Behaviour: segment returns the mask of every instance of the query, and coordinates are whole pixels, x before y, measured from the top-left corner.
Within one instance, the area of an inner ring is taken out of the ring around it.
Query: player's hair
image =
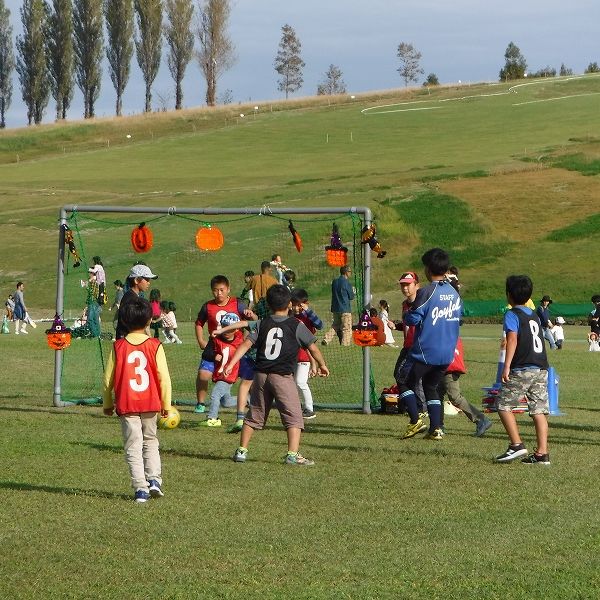
[[[261,272],[264,272],[270,269],[271,267],[271,263],[268,261],[265,261],[261,262]]]
[[[152,319],[152,308],[149,302],[144,298],[138,296],[120,307],[119,313],[122,322],[125,328],[128,332],[136,330],[144,329]]]
[[[284,285],[277,284],[272,286],[267,290],[266,297],[267,304],[272,311],[280,311],[285,309],[288,307],[291,300],[291,291]]]
[[[293,304],[297,304],[304,303],[308,301],[308,294],[306,290],[302,288],[294,288],[291,293],[291,299]]]
[[[378,316],[378,312],[376,308],[370,308],[369,311],[369,313],[371,317],[375,317]]]
[[[92,259],[93,263],[98,265],[103,266],[103,264],[101,260],[101,257],[97,256],[94,256]]]
[[[506,282],[506,293],[510,298],[514,304],[523,305],[531,298],[533,291],[533,284],[530,278],[526,275],[512,275],[507,277]]]
[[[227,277],[223,275],[217,275],[212,278],[210,282],[210,286],[211,290],[213,289],[218,285],[226,285],[228,288],[230,284]]]
[[[163,301],[161,301],[159,305],[162,310],[167,311],[169,306],[169,302],[165,300]]]
[[[254,271],[250,270],[247,270],[244,274],[245,277],[251,277],[255,275]]]
[[[16,285],[17,289],[18,288],[22,285],[23,285],[23,282],[22,281],[18,281]]]
[[[289,269],[284,272],[284,279],[287,283],[289,285],[295,283],[296,279],[296,273],[292,270]]]
[[[152,301],[160,301],[161,297],[161,294],[159,289],[155,288],[151,290],[150,291],[149,300]]]
[[[120,280],[118,279],[113,282],[113,285],[120,287],[123,287],[123,282]]]
[[[452,265],[448,268],[448,272],[453,274],[457,276],[457,277],[459,276],[459,272],[458,268],[454,265]]]
[[[168,307],[169,311],[176,312],[176,306],[175,302],[170,301],[169,303],[168,301]]]
[[[278,254],[273,254],[271,258],[271,261],[275,261],[280,255]]]
[[[340,274],[343,275],[348,273],[351,272],[351,267],[349,266],[344,266],[340,267]]]
[[[389,311],[389,306],[388,302],[384,299],[383,299],[379,301],[379,306],[380,306],[387,311]]]
[[[596,294],[591,297],[591,302],[595,304],[596,304],[600,303],[600,294]]]
[[[429,271],[433,275],[438,276],[443,275],[448,272],[449,264],[449,254],[440,248],[432,248],[423,254],[421,258],[423,264]]]

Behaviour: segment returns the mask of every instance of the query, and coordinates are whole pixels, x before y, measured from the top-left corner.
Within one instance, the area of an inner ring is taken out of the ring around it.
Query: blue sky
[[[591,61],[600,62],[600,47],[597,28],[600,21],[600,2],[596,0],[507,0],[495,3],[478,0],[371,0],[364,2],[347,0],[232,0],[232,14],[229,31],[236,46],[237,62],[220,80],[218,91],[231,90],[234,101],[247,102],[281,98],[273,65],[283,25],[287,23],[294,27],[302,44],[302,56],[306,64],[304,71],[304,87],[294,96],[313,95],[330,63],[341,67],[349,93],[400,87],[404,84],[398,76],[397,46],[401,42],[410,42],[423,54],[422,63],[425,74],[435,72],[441,83],[495,81],[504,62],[503,55],[510,40],[520,48],[527,61],[529,70],[535,71],[547,65],[558,69],[562,62],[580,74]],[[124,114],[141,113],[144,103],[144,85],[134,56],[130,81],[124,97]],[[189,65],[184,84],[184,106],[191,107],[204,105],[205,85],[196,63]],[[163,64],[153,87],[155,108],[159,106],[158,95],[167,99],[170,108],[174,103],[173,85],[163,51]],[[105,64],[101,94],[96,106],[97,116],[111,116],[114,112],[115,95]],[[7,116],[7,126],[12,127],[26,124],[26,113],[15,74],[13,102]],[[11,20],[16,35],[20,30],[20,0],[4,0],[11,12]],[[81,118],[83,111],[81,94],[77,87],[69,118]],[[43,122],[53,121],[54,107],[51,99]]]

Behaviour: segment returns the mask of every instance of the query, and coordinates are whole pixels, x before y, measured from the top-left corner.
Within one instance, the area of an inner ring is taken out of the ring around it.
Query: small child
[[[393,324],[389,318],[389,306],[388,302],[384,299],[379,301],[379,317],[382,321],[384,325],[385,339],[385,344],[391,347],[395,348],[399,347],[395,343],[394,336],[393,338],[392,328],[395,328]]]
[[[104,375],[103,398],[103,413],[110,417],[115,410],[120,419],[126,460],[129,468],[132,486],[135,491],[134,499],[138,503],[145,503],[151,498],[163,497],[159,443],[157,437],[157,413],[167,416],[171,406],[171,381],[163,347],[158,339],[148,337],[145,332],[152,318],[152,308],[147,300],[137,297],[121,307],[120,318],[128,333],[113,344]]]
[[[258,322],[257,332],[252,332],[240,346],[224,371],[227,376],[251,346],[256,345],[257,350],[255,374],[251,394],[250,407],[244,421],[239,446],[232,457],[235,462],[246,462],[249,444],[255,429],[263,429],[268,419],[269,413],[274,402],[280,413],[281,420],[287,432],[288,451],[284,459],[285,464],[299,466],[311,466],[315,462],[302,456],[299,452],[300,439],[304,424],[298,392],[294,379],[294,375],[299,347],[305,347],[318,365],[318,373],[322,376],[329,376],[329,371],[321,354],[315,343],[316,339],[302,322],[288,314],[291,307],[291,293],[285,286],[278,284],[270,287],[265,297],[272,314]]]
[[[162,326],[161,313],[160,303],[161,301],[161,293],[159,289],[151,289],[149,298],[152,310],[152,318],[150,328],[153,332],[153,336],[156,338],[159,338],[159,331]]]
[[[301,392],[304,399],[304,407],[302,414],[304,419],[312,419],[316,417],[314,410],[313,398],[308,382],[309,377],[314,377],[317,373],[317,366],[308,351],[300,347],[298,354],[296,371],[295,376],[296,385]],[[315,332],[322,329],[323,325],[321,320],[309,306],[308,294],[306,290],[302,288],[296,288],[291,292],[292,310],[295,316],[300,322],[304,323],[313,336]]]
[[[548,440],[548,424],[549,404],[547,384],[548,376],[548,365],[541,322],[536,313],[525,305],[532,295],[533,287],[531,279],[525,275],[510,275],[506,281],[506,292],[508,301],[512,308],[506,311],[504,318],[504,330],[506,334],[506,354],[504,367],[502,373],[502,386],[497,397],[496,404],[498,414],[509,437],[510,445],[504,453],[496,457],[496,462],[507,463],[524,456],[521,462],[528,464],[549,465]],[[521,439],[515,415],[512,410],[520,405],[520,399],[526,397],[530,416],[533,420],[536,433],[537,448],[529,455]]]
[[[369,311],[372,323],[377,327],[376,339],[377,341],[377,346],[385,345],[386,336],[386,332],[385,330],[386,326],[383,321],[378,315],[378,310],[372,307]]]
[[[221,427],[222,423],[218,417],[220,405],[226,408],[236,406],[237,399],[230,394],[231,388],[238,377],[239,363],[235,365],[229,373],[225,374],[225,369],[243,340],[243,334],[238,330],[223,332],[216,331],[217,335],[213,336],[215,356],[215,367],[212,377],[214,384],[210,397],[210,406],[207,419],[199,424],[203,427]],[[221,327],[229,326],[240,321],[239,316],[234,313],[226,313],[219,318]]]
[[[562,316],[558,316],[553,327],[550,330],[558,350],[562,349],[563,344],[565,339],[564,332],[562,325],[565,325],[565,320]]]
[[[600,352],[600,343],[598,334],[594,332],[590,332],[588,335],[589,351],[592,352]]]
[[[175,314],[176,306],[174,302],[162,301],[160,304],[163,333],[165,337],[165,343],[174,343],[181,344],[183,343],[176,333],[177,327],[177,322]]]

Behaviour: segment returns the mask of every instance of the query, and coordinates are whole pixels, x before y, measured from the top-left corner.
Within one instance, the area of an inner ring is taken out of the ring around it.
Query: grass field
[[[505,449],[507,439],[495,414],[493,428],[481,439],[472,438],[473,426],[462,416],[446,417],[447,435],[441,443],[399,439],[407,421],[401,416],[370,416],[346,412],[321,412],[307,427],[301,449],[318,463],[306,471],[283,466],[284,433],[274,414],[266,431],[255,434],[246,465],[229,460],[238,440],[223,431],[198,428],[200,417],[183,406],[181,427],[161,434],[165,498],[140,507],[132,502],[116,418],[105,418],[98,407],[51,408],[51,351],[45,348],[40,328],[28,336],[2,336],[4,372],[0,404],[4,426],[2,438],[0,596],[4,598],[110,598],[147,597],[170,598],[364,598],[591,599],[598,596],[600,529],[597,507],[599,410],[591,386],[599,357],[586,351],[584,328],[569,327],[564,350],[550,354],[561,380],[561,407],[566,416],[551,418],[551,467],[491,464],[491,457]],[[464,326],[469,373],[461,379],[464,394],[477,403],[481,385],[490,384],[496,371],[498,326]],[[379,355],[375,367],[381,374],[392,370],[395,354]],[[527,416],[519,418],[528,448],[534,444],[533,430]],[[233,413],[225,412],[224,421],[233,420]]]

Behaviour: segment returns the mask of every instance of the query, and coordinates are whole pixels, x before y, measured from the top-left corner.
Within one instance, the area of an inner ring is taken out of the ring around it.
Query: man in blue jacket
[[[352,321],[351,302],[355,297],[353,289],[349,281],[352,269],[348,266],[344,266],[340,268],[340,276],[332,281],[332,290],[331,311],[333,314],[333,322],[332,326],[326,333],[322,343],[324,346],[330,343],[336,334],[342,346],[350,346],[352,342]]]
[[[400,392],[410,417],[410,423],[402,439],[412,437],[425,429],[425,423],[419,416],[414,390],[419,380],[422,381],[430,422],[429,430],[425,437],[432,440],[441,440],[443,436],[441,426],[442,404],[438,391],[438,385],[448,366],[453,359],[458,337],[462,306],[460,295],[445,277],[449,266],[449,255],[441,248],[434,248],[427,251],[422,257],[426,276],[431,284],[418,290],[416,297],[410,308],[403,316],[403,323],[416,326],[414,341],[406,359],[398,365],[395,376],[400,388]]]

